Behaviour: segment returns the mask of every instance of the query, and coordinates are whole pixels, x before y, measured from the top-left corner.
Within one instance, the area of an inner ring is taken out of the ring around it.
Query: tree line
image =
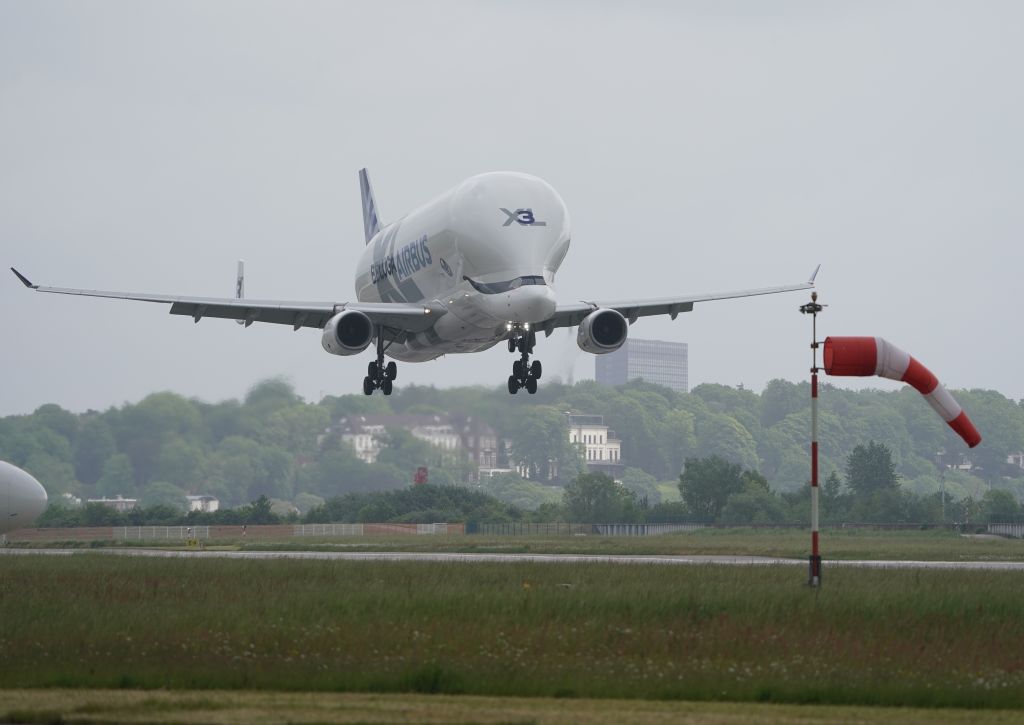
[[[29,415],[0,417],[0,457],[26,469],[44,484],[53,502],[60,503],[64,492],[84,499],[120,495],[139,499],[142,507],[168,506],[180,512],[186,493],[215,495],[225,507],[238,507],[266,498],[277,516],[296,508],[302,516],[335,497],[407,489],[417,466],[429,465],[431,482],[442,486],[471,485],[475,470],[465,456],[435,448],[400,429],[389,429],[377,463],[365,464],[330,426],[344,416],[380,413],[449,413],[486,422],[498,432],[501,450],[509,449],[509,463],[520,463],[530,476],[504,475],[472,484],[480,491],[539,516],[565,505],[564,494],[587,469],[580,450],[568,441],[565,411],[600,415],[622,441],[622,486],[636,495],[636,507],[651,516],[681,514],[685,500],[678,487],[680,476],[714,457],[746,474],[736,499],[715,512],[716,517],[737,515],[743,500],[750,511],[763,504],[778,512],[758,491],[767,491],[776,503],[808,494],[809,384],[772,380],[762,392],[704,383],[685,394],[639,381],[611,388],[586,380],[570,386],[549,381],[535,396],[509,396],[500,388],[404,386],[392,396],[330,395],[317,402],[304,402],[286,381],[275,379],[256,384],[243,399],[211,403],[162,392],[122,406],[76,414],[49,403]],[[855,505],[847,475],[850,454],[874,442],[887,447],[898,482],[898,490],[923,501],[980,502],[992,490],[1019,501],[1024,494],[1024,469],[1006,462],[1009,455],[1024,450],[1024,406],[992,390],[955,391],[985,438],[971,453],[912,389],[850,391],[823,384],[820,401],[822,496],[834,496],[833,508]]]

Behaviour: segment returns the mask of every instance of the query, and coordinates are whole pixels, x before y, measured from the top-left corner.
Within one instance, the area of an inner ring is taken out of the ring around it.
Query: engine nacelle
[[[374,338],[374,325],[367,315],[358,311],[351,310],[337,313],[328,321],[323,330],[322,345],[325,350],[332,354],[346,356],[358,354],[367,348]]]
[[[595,354],[602,354],[612,352],[620,348],[627,338],[628,330],[628,324],[624,316],[615,309],[596,309],[582,320],[578,327],[577,344],[582,350]]]

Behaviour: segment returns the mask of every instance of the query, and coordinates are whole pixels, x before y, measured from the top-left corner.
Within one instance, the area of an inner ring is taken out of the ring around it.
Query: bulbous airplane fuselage
[[[390,347],[387,354],[401,360],[426,360],[448,352],[472,352],[488,348],[507,336],[508,326],[543,322],[555,312],[554,277],[570,245],[570,220],[564,202],[551,186],[535,176],[511,172],[494,172],[474,176],[383,229],[369,241],[360,261],[355,280],[357,298],[362,302],[437,302],[448,311],[433,328]]]
[[[29,525],[43,512],[47,504],[47,496],[44,488],[35,478],[25,471],[7,462],[0,461],[0,534]]]

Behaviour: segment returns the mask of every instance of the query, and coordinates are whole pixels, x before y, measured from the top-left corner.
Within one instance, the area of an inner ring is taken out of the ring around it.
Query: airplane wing
[[[640,317],[667,314],[674,320],[679,313],[692,311],[694,303],[700,302],[766,295],[814,288],[814,280],[818,272],[817,268],[807,282],[791,285],[698,295],[639,300],[599,301],[586,301],[568,304],[558,304],[553,316],[537,326],[548,335],[556,328],[577,326],[584,318],[596,309],[614,309],[621,314],[632,324]]]
[[[390,338],[401,338],[403,333],[423,331],[433,325],[437,318],[446,312],[443,308],[426,305],[407,303],[316,302],[180,296],[53,287],[34,284],[12,267],[12,271],[26,287],[41,292],[151,302],[170,305],[170,314],[189,316],[196,322],[205,317],[223,318],[243,321],[247,326],[255,322],[262,322],[290,325],[297,331],[300,327],[323,328],[333,315],[344,310],[355,310],[365,313],[373,322],[391,330]]]

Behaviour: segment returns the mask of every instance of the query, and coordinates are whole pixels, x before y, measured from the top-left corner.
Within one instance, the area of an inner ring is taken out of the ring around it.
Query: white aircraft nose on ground
[[[42,485],[32,476],[23,470],[6,462],[0,461],[0,534],[29,525],[43,512],[47,504],[47,495]]]

